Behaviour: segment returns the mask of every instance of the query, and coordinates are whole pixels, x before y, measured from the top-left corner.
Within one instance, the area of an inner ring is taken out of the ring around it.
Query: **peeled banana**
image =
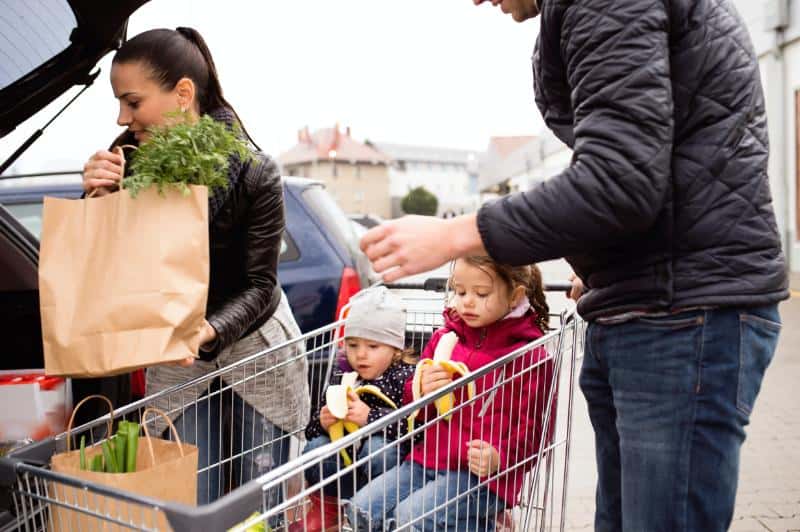
[[[329,411],[338,420],[329,427],[328,431],[331,441],[335,441],[343,437],[345,433],[354,432],[360,428],[357,424],[344,420],[348,410],[348,392],[352,390],[358,395],[369,394],[379,398],[393,409],[397,409],[397,405],[375,385],[365,385],[355,388],[358,372],[350,372],[342,375],[341,384],[328,386],[326,393],[326,401]],[[344,464],[348,466],[352,464],[352,460],[346,450],[342,448],[341,453]]]
[[[423,396],[421,381],[423,368],[428,365],[436,365],[444,369],[451,375],[466,376],[471,372],[464,362],[454,362],[450,360],[454,349],[458,341],[456,333],[451,331],[441,336],[434,352],[433,359],[423,359],[417,364],[412,383],[412,393],[415,401]],[[453,409],[455,398],[452,392],[434,401],[438,415],[443,416],[445,420],[449,421],[452,415],[448,413]],[[475,383],[470,381],[467,385],[467,393],[470,400],[475,396]],[[408,419],[409,431],[413,431],[413,423],[419,414],[419,410],[415,410]]]

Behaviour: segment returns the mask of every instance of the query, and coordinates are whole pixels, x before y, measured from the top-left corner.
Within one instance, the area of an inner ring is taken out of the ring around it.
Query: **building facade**
[[[490,140],[486,158],[479,168],[479,187],[483,201],[505,194],[527,190],[539,182],[543,181],[559,173],[571,163],[572,151],[548,130],[539,136],[494,137]]]
[[[478,166],[482,153],[468,150],[399,144],[373,141],[368,140],[367,144],[389,157],[392,162],[389,168],[390,192],[392,199],[392,218],[404,215],[400,206],[402,199],[411,189],[422,186],[438,198],[437,216],[455,215],[475,211],[479,205],[478,182]]]
[[[770,145],[769,174],[775,212],[787,260],[792,271],[800,272],[800,212],[798,208],[800,201],[800,0],[733,0],[751,35],[759,62],[766,103]]]
[[[383,218],[389,218],[391,214],[390,185],[389,166],[392,160],[384,154],[367,145],[352,138],[350,128],[340,129],[338,124],[333,128],[321,129],[312,133],[306,128],[299,131],[297,144],[279,156],[279,161],[285,175],[305,177],[322,181],[339,206],[348,214],[375,214]]]

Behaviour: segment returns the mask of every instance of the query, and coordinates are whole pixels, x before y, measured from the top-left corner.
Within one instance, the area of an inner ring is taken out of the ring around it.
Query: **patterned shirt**
[[[415,370],[415,365],[399,361],[392,364],[381,376],[373,380],[367,380],[359,379],[356,383],[356,387],[370,384],[377,387],[399,407],[403,406],[403,399],[406,382],[413,377]],[[367,420],[368,425],[395,410],[382,400],[371,394],[362,394],[360,398],[370,409]],[[328,433],[322,427],[319,420],[320,411],[316,411],[306,429],[306,437],[308,441]],[[399,437],[407,433],[407,424],[404,419],[397,423],[392,423],[385,428],[384,435],[387,441],[397,440],[399,428]],[[338,384],[341,379],[342,372],[333,372],[330,384]],[[325,400],[323,395],[321,407],[325,405]]]

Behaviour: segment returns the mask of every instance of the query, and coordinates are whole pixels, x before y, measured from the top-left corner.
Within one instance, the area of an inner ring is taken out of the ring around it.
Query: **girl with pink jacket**
[[[351,524],[359,530],[381,530],[410,526],[414,530],[492,530],[497,514],[516,504],[526,472],[534,466],[542,438],[548,391],[552,383],[552,366],[543,347],[538,347],[474,381],[477,400],[470,403],[466,387],[456,389],[453,416],[436,420],[436,410],[432,405],[421,412],[416,421],[428,420],[422,441],[416,443],[406,462],[369,482],[347,504],[346,513]],[[450,360],[464,363],[470,371],[474,371],[542,337],[547,329],[548,307],[544,297],[540,271],[536,265],[516,267],[498,264],[487,257],[471,257],[455,261],[450,281],[453,297],[451,305],[444,313],[445,325],[433,334],[421,358],[431,358],[442,335],[452,331],[459,337]],[[442,367],[432,364],[422,366],[421,387],[423,397],[452,382],[452,376]],[[410,396],[412,383],[406,384],[406,395]]]

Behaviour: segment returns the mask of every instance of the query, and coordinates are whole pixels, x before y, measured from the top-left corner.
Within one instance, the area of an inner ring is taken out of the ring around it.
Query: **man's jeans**
[[[588,403],[590,419],[594,428],[598,473],[595,531],[687,531],[710,532],[727,530],[731,522],[737,486],[740,451],[751,412],[766,369],[773,357],[781,326],[776,304],[762,307],[713,309],[690,311],[666,317],[642,318],[616,325],[592,323],[588,328],[580,385]]]
[[[389,445],[384,437],[377,435],[364,437],[354,461],[358,465],[349,469],[356,474],[345,475],[326,484],[323,489],[325,495],[348,498],[371,480],[381,475],[387,470],[398,465],[399,443],[395,442]],[[338,473],[346,468],[340,453],[335,456],[330,456],[305,470],[305,477],[310,487],[315,488],[326,479],[335,477]],[[309,441],[303,452],[307,453],[330,443],[330,438],[326,436],[320,436]],[[353,458],[353,449],[348,447],[347,451]]]
[[[504,509],[506,503],[485,486],[474,489],[481,481],[468,471],[438,471],[424,468],[415,462],[406,461],[368,484],[356,493],[351,500],[344,503],[345,514],[354,530],[392,530],[410,525],[410,530],[420,531],[441,530],[464,532],[494,530],[496,515]]]
[[[218,386],[213,386],[211,395],[202,395],[194,406],[187,407],[174,423],[182,440],[198,446],[199,450],[198,477],[198,504],[203,505],[212,502],[228,491],[251,480],[288,461],[290,448],[288,435],[261,415],[238,395],[229,390],[217,394]],[[276,490],[266,495],[271,504],[277,504],[283,495]]]

